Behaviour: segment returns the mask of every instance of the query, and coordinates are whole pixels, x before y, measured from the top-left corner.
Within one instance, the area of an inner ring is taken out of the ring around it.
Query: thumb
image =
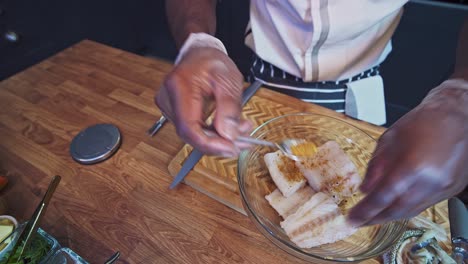
[[[238,85],[236,82],[223,80],[223,82],[218,82],[218,87],[216,87],[215,91],[216,111],[215,115],[214,124],[215,128],[219,135],[225,138],[230,140],[234,140],[238,137],[241,132],[240,130],[241,108],[241,96],[242,86],[241,81]]]
[[[371,191],[386,175],[389,170],[394,158],[391,148],[389,147],[388,140],[384,134],[379,140],[378,144],[368,165],[365,177],[360,187],[360,191],[367,193]]]

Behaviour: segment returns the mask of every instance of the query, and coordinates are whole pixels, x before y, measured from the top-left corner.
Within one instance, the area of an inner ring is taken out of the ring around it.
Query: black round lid
[[[105,160],[115,153],[119,147],[121,142],[121,136],[117,127],[111,124],[97,124],[81,131],[72,141],[70,147],[70,153],[73,159],[78,162],[84,164],[93,164]]]

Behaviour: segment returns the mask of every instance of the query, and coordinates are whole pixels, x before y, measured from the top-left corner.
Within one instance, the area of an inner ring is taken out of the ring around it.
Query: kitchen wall
[[[149,47],[158,48],[159,40],[170,39],[165,24],[165,19],[162,0],[98,0],[0,0],[0,80],[44,59],[83,39],[90,39],[132,52],[141,53]],[[170,53],[170,44],[162,46],[161,51]]]

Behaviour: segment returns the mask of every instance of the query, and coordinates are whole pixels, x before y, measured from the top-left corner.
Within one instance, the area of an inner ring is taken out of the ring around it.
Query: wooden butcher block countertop
[[[164,61],[142,57],[90,41],[83,41],[0,83],[0,174],[9,177],[9,186],[0,193],[7,203],[8,213],[21,221],[27,220],[44,193],[53,175],[63,176],[41,224],[42,228],[59,240],[60,244],[70,248],[92,263],[101,263],[116,251],[121,251],[121,263],[304,263],[278,248],[263,236],[246,216],[201,191],[183,183],[173,190],[167,189],[173,177],[168,170],[169,165],[180,159],[185,145],[177,136],[174,126],[168,123],[151,139],[145,131],[162,115],[152,101],[154,96],[172,65]],[[111,123],[118,127],[122,135],[122,146],[109,160],[93,165],[82,165],[73,161],[69,153],[69,145],[74,136],[84,128],[97,123]],[[296,110],[320,113],[350,120],[342,115],[311,104],[302,104],[296,99],[262,89],[256,95],[259,100],[269,100],[296,105]],[[360,122],[355,124],[377,138],[385,129]],[[365,263],[378,263],[375,259]]]

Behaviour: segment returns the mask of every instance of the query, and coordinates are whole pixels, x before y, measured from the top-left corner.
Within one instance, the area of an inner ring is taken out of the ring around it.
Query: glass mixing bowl
[[[349,262],[365,260],[381,255],[396,243],[406,229],[407,221],[395,221],[384,224],[361,228],[353,235],[341,241],[308,249],[301,249],[290,240],[280,225],[281,218],[265,199],[265,195],[271,193],[276,187],[271,179],[263,158],[265,154],[277,150],[267,147],[256,147],[250,150],[242,152],[238,162],[238,182],[243,204],[248,215],[262,233],[277,246],[295,256],[315,263],[320,262]],[[331,117],[315,114],[302,113],[282,116],[270,120],[258,127],[251,135],[252,137],[271,141],[279,141],[289,138],[305,139],[312,142],[319,146],[330,140],[336,141],[355,164],[362,178],[364,176],[368,163],[376,146],[376,141],[366,133],[354,126],[343,121]],[[363,197],[363,193],[359,193],[347,201],[345,213]],[[329,231],[333,233],[333,228]]]

